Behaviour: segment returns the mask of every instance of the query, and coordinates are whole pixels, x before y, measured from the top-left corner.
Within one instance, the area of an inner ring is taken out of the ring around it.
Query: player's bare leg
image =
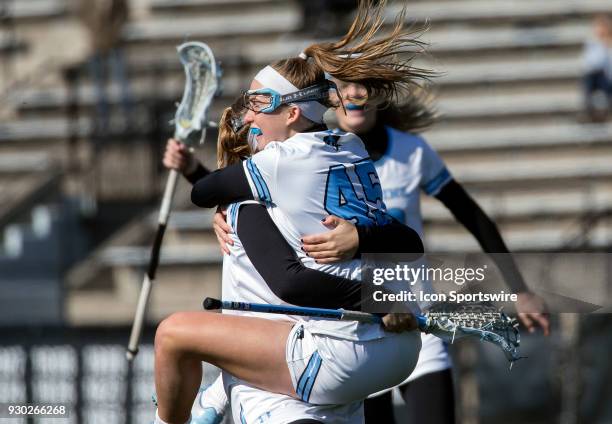
[[[181,312],[172,315],[164,320],[157,329],[155,340],[155,379],[159,418],[170,424],[184,424],[189,418],[190,410],[199,388],[202,376],[201,362],[205,361],[219,367],[259,388],[296,397],[285,358],[285,345],[293,323],[247,317],[243,317],[204,312]]]

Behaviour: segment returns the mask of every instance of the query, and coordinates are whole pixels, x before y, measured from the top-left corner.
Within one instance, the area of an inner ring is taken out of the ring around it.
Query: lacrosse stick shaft
[[[159,215],[158,226],[151,252],[148,270],[144,277],[140,293],[132,328],[128,346],[126,356],[129,361],[133,360],[137,353],[151,291],[159,261],[161,247],[167,224],[170,215],[171,207],[178,180],[178,171],[172,169],[169,174],[164,192]]]
[[[365,323],[382,323],[381,317],[370,313],[340,309],[333,309],[317,308],[282,305],[262,304],[243,302],[223,301],[208,297],[203,302],[204,309],[209,310],[223,309],[228,310],[236,310],[266,313],[282,314],[336,319],[340,320],[357,321]],[[426,318],[417,316],[417,320],[421,326],[421,321],[425,322]]]

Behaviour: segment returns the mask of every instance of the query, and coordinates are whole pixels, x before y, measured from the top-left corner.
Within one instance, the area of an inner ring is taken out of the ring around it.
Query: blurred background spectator
[[[585,69],[584,82],[585,109],[588,119],[595,121],[605,120],[612,108],[612,18],[607,15],[597,15],[593,21],[593,33],[592,38],[585,43],[583,57]]]

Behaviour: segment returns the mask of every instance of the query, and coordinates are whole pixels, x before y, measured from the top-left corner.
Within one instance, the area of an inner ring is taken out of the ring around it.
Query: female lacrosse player
[[[353,261],[319,267],[299,250],[301,236],[320,227],[321,218],[330,213],[344,216],[366,227],[387,223],[380,186],[372,163],[358,138],[349,133],[325,131],[321,124],[329,85],[324,72],[345,80],[364,83],[375,97],[389,98],[420,75],[404,62],[394,62],[389,58],[412,42],[401,30],[401,15],[393,33],[382,40],[371,41],[380,26],[384,0],[375,7],[364,1],[349,33],[338,43],[309,46],[301,57],[279,61],[258,73],[245,97],[249,110],[243,121],[259,133],[254,137],[261,152],[250,159],[215,172],[198,181],[191,196],[195,203],[206,208],[230,202],[255,200],[268,206],[267,211],[257,205],[240,203],[229,213],[239,240],[244,243],[240,228],[247,209],[262,211],[270,216],[298,257],[310,268],[318,268],[338,276],[358,277],[360,263]],[[418,355],[421,340],[413,331],[392,335],[376,324],[314,320],[299,324],[248,317],[202,313],[177,313],[162,322],[156,334],[156,384],[159,406],[157,422],[186,422],[201,379],[201,360],[213,363],[240,379],[260,388],[318,404],[342,404],[358,401],[372,392],[395,384],[411,372]],[[355,287],[337,281],[335,285],[313,288],[303,284],[297,288],[284,284],[289,293],[300,292],[300,296],[283,295],[282,299],[296,304],[313,302],[330,307],[356,307]],[[383,317],[387,329],[411,329],[415,323],[407,318],[396,326],[392,324],[393,314]],[[352,49],[348,45],[355,40],[362,56],[351,58]],[[250,222],[256,226],[259,222],[256,217]]]
[[[338,81],[346,112],[340,109],[335,110],[340,129],[353,132],[362,138],[370,155],[373,160],[383,188],[383,197],[389,213],[415,230],[422,236],[423,228],[419,197],[421,191],[441,201],[464,227],[473,234],[485,252],[508,253],[507,248],[495,224],[452,176],[439,156],[422,137],[414,134],[415,130],[422,130],[431,123],[432,114],[419,98],[412,96],[403,104],[378,104],[367,101],[367,89],[363,85]],[[454,409],[452,379],[447,351],[441,340],[431,335],[422,334],[423,345],[417,366],[400,390],[407,405],[406,412],[411,422],[440,423],[454,423]],[[547,335],[549,325],[547,316],[539,312],[544,310],[542,300],[534,294],[529,292],[514,262],[510,259],[504,260],[494,257],[511,289],[520,296],[517,306],[522,323],[531,331],[537,323]],[[350,226],[342,225],[332,232],[304,238],[304,250],[322,264],[348,256],[355,247],[355,241],[350,243],[352,231]],[[391,393],[387,392],[381,396],[366,400],[366,422],[393,421]],[[329,253],[329,243],[334,244],[335,252]],[[335,225],[342,221],[333,218]],[[346,248],[347,256],[341,252]]]

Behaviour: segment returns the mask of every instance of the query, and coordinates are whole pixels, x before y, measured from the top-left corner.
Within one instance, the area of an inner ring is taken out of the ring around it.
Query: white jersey
[[[230,251],[230,255],[224,255],[223,260],[222,283],[222,299],[227,300],[254,303],[263,303],[279,305],[289,305],[274,294],[263,278],[257,271],[248,257],[237,234],[237,227],[240,207],[246,204],[260,204],[254,200],[230,204],[227,210],[227,222],[233,231],[229,235],[234,243],[227,246]],[[296,321],[309,319],[307,317],[296,317],[279,314],[267,314],[248,311],[240,311],[224,310],[223,313],[266,318]]]
[[[245,171],[255,199],[267,205],[267,209],[273,221],[306,267],[352,279],[360,279],[360,261],[356,260],[328,265],[318,265],[302,251],[300,240],[303,236],[328,231],[321,222],[327,215],[335,215],[362,225],[382,225],[389,221],[382,198],[382,190],[374,167],[361,140],[353,134],[332,130],[313,133],[300,133],[282,142],[270,142],[265,149],[244,162]],[[320,320],[319,333],[339,337],[363,340],[386,337],[380,325],[338,321]],[[254,272],[252,267],[238,272],[242,275]],[[230,224],[235,215],[231,210],[227,217]],[[275,296],[267,302],[282,303]],[[251,288],[246,290],[247,294],[256,290]],[[258,275],[259,284],[265,284]]]
[[[440,191],[452,178],[441,158],[423,138],[417,135],[402,132],[386,126],[388,137],[388,144],[386,153],[374,163],[383,189],[383,200],[387,207],[387,212],[401,222],[415,230],[423,239],[423,224],[420,205],[420,196],[421,192],[431,196],[437,195]],[[449,368],[450,362],[445,344],[438,338],[432,335],[422,334],[422,348],[416,368],[407,381],[411,381],[423,375]]]
[[[401,222],[415,230],[423,239],[423,222],[420,207],[420,195],[421,191],[430,196],[435,196],[452,178],[444,163],[437,153],[432,149],[422,137],[386,127],[388,136],[388,144],[386,153],[374,163],[383,188],[383,199],[387,207],[388,213]]]

